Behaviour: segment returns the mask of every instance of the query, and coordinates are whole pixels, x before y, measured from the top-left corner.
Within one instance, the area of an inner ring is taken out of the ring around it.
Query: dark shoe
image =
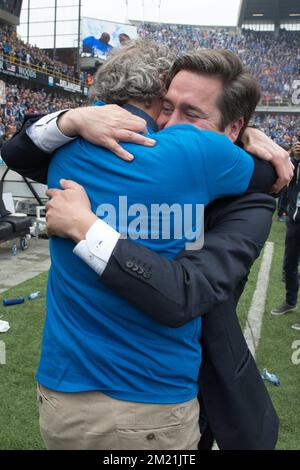
[[[292,311],[296,309],[297,307],[297,305],[291,305],[285,302],[280,306],[271,310],[271,314],[275,316],[279,316],[284,314],[290,311]]]

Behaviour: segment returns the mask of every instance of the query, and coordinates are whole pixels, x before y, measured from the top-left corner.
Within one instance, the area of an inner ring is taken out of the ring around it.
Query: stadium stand
[[[203,48],[224,48],[236,53],[249,68],[254,73],[259,77],[262,94],[262,104],[269,104],[282,105],[290,103],[292,82],[300,73],[300,35],[298,31],[290,31],[280,30],[279,33],[242,30],[235,28],[227,28],[205,29],[198,27],[186,25],[161,25],[144,23],[140,25],[138,30],[141,37],[154,40],[166,44],[178,54]]]
[[[48,93],[43,89],[35,90],[14,84],[6,83],[6,104],[2,105],[0,109],[0,148],[2,142],[9,139],[20,127],[26,113],[49,113],[68,108],[72,108],[80,105],[81,101],[78,97],[62,95],[57,93]]]
[[[18,37],[12,26],[6,25],[1,25],[0,34],[0,54],[9,58],[12,63],[21,63],[42,69],[44,71],[53,74],[55,73],[65,77],[76,78],[76,73],[74,68],[60,62],[54,61],[43,51],[37,47],[26,44],[20,39]]]
[[[296,129],[300,127],[300,117],[295,114],[280,114],[280,106],[291,106],[291,101],[293,80],[300,76],[300,35],[298,31],[261,32],[236,28],[207,28],[185,25],[176,25],[141,23],[138,27],[138,36],[166,44],[178,54],[203,48],[225,48],[237,53],[242,60],[259,78],[262,94],[261,106],[278,106],[278,114],[260,113],[254,117],[253,123],[262,129],[279,144],[292,143],[296,133]],[[24,116],[28,112],[45,113],[79,105],[82,101],[76,96],[65,96],[42,87],[38,90],[25,86],[11,82],[6,84],[6,104],[0,107],[0,147],[3,140],[9,139],[20,126]],[[0,57],[7,58],[11,64],[18,63],[59,77],[77,80],[82,85],[92,85],[92,75],[87,72],[81,72],[79,78],[74,68],[60,62],[54,61],[42,50],[34,46],[29,45],[20,40],[11,26],[1,24],[0,29]]]
[[[300,127],[300,115],[282,114],[274,114],[256,113],[252,121],[253,124],[264,132],[280,145],[289,144],[287,145],[292,146],[295,142],[296,136],[296,132]]]

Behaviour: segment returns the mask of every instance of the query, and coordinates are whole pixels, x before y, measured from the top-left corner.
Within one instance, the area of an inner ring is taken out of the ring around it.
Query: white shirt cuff
[[[65,144],[70,142],[76,138],[74,137],[69,137],[64,135],[59,129],[57,125],[57,120],[60,115],[69,109],[64,110],[52,113],[43,117],[25,130],[27,134],[34,144],[38,147],[43,151],[47,153],[52,153],[58,148]]]
[[[100,218],[92,225],[86,234],[85,239],[78,243],[72,252],[79,257],[95,271],[100,276],[102,275],[105,269],[115,247],[121,235]]]

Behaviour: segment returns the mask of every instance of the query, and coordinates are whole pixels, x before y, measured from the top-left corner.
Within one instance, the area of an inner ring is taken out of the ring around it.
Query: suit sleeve
[[[271,163],[267,161],[263,160],[252,154],[251,155],[254,161],[254,168],[252,176],[246,191],[247,193],[258,192],[269,194],[271,193],[272,187],[277,179],[277,175],[275,169]],[[244,150],[244,146],[240,139],[235,143],[238,147]],[[254,127],[253,125],[249,127]]]
[[[247,193],[258,192],[269,194],[277,178],[276,172],[273,166],[268,162],[258,158],[258,157],[252,155],[254,162],[254,168],[252,176],[246,191]]]
[[[203,314],[207,314],[216,303],[225,302],[241,281],[247,276],[254,261],[259,255],[270,231],[275,204],[272,197],[261,194],[248,194],[241,197],[214,202],[207,215],[208,229],[205,235],[204,247],[197,251],[183,251],[172,261],[166,259],[144,247],[128,240],[119,240],[104,272],[99,280],[116,293],[157,321],[172,327],[180,326]]]
[[[37,147],[28,136],[26,132],[26,129],[35,122],[39,120],[44,115],[27,115],[24,120],[22,127],[19,132],[14,135],[9,141],[5,142],[1,150],[1,156],[2,158],[9,168],[24,176],[45,184],[47,179],[48,168],[52,155],[44,152]]]

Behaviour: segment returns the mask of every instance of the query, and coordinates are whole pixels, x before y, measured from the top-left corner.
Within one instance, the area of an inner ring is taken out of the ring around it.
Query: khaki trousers
[[[51,450],[167,450],[196,450],[200,439],[199,422],[199,404],[197,399],[178,404],[150,404],[130,402],[118,400],[99,392],[62,393],[53,391],[38,384],[37,394],[40,417],[40,431],[47,448]]]

